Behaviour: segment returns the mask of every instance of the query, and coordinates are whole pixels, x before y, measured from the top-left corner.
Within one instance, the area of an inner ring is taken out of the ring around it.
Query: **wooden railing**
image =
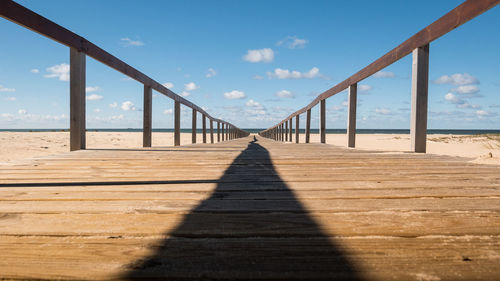
[[[326,143],[326,109],[325,105],[326,99],[348,88],[348,94],[347,143],[348,147],[355,147],[356,125],[357,83],[381,70],[409,54],[413,53],[412,75],[411,122],[410,129],[411,151],[426,153],[428,82],[429,54],[429,43],[495,6],[500,2],[500,0],[468,0],[463,3],[433,23],[423,29],[395,48],[345,80],[321,94],[305,107],[293,113],[274,126],[258,133],[262,136],[280,141],[292,141],[292,119],[296,117],[295,134],[295,142],[299,144],[299,117],[301,113],[307,112],[305,135],[305,142],[309,143],[310,133],[311,109],[319,103],[320,107],[320,143]]]
[[[74,33],[38,14],[10,0],[0,0],[0,16],[69,47],[70,51],[70,150],[86,149],[85,99],[86,63],[86,56],[91,57],[137,81],[144,85],[144,92],[143,147],[151,147],[152,121],[152,89],[174,100],[174,146],[180,145],[180,103],[192,109],[193,115],[192,141],[196,143],[196,118],[198,112],[202,114],[202,125],[203,143],[207,142],[206,121],[208,117],[210,124],[210,142],[214,143],[213,121],[217,123],[217,141],[221,141],[248,136],[249,133],[226,121],[214,118],[201,108],[175,93],[143,73],[107,52],[86,39]]]

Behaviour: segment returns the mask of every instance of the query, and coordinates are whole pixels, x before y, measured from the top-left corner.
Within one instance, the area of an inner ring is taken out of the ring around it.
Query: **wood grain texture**
[[[229,280],[496,280],[500,271],[500,167],[472,164],[460,158],[420,154],[351,150],[318,143],[298,144],[273,141],[256,135],[213,144],[122,150],[82,150],[38,159],[21,164],[0,167],[0,279],[65,279],[107,280],[112,279]]]

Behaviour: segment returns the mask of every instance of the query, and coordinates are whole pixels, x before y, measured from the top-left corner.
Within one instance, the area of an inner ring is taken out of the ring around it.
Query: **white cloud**
[[[274,78],[283,79],[303,79],[301,78],[311,79],[322,76],[321,75],[319,71],[319,68],[315,67],[314,66],[311,70],[302,73],[298,71],[290,71],[287,69],[276,68],[273,72],[267,72],[267,74],[270,79],[276,77]]]
[[[447,93],[445,96],[445,100],[457,106],[457,108],[470,108],[477,109],[482,107],[476,104],[471,104],[465,100],[462,99],[452,93]]]
[[[108,107],[112,108],[116,108],[118,106],[117,102],[114,102],[108,105],[110,106]]]
[[[304,48],[305,46],[309,41],[305,39],[301,39],[296,36],[288,36],[278,42],[277,41],[277,46],[282,46],[286,47],[290,49],[300,48]]]
[[[103,96],[95,94],[91,94],[91,95],[86,96],[86,100],[90,101],[101,100],[103,99]]]
[[[35,73],[36,74],[40,72],[40,70],[38,69],[31,69],[30,71],[31,73]]]
[[[60,64],[52,66],[46,69],[49,74],[44,75],[44,77],[49,78],[57,78],[61,81],[69,81],[70,69],[70,65],[65,63]]]
[[[186,97],[190,95],[190,93],[186,91],[184,91],[179,95],[185,97]]]
[[[97,108],[93,110],[95,111],[93,112],[100,113],[101,111],[101,109]]]
[[[17,90],[13,88],[6,88],[1,85],[0,86],[0,92],[14,92]]]
[[[255,80],[260,80],[264,79],[264,77],[259,75],[254,75],[252,78]]]
[[[376,113],[384,115],[390,115],[391,113],[392,112],[388,109],[384,108],[376,108],[375,111]]]
[[[5,100],[8,101],[16,101],[16,97],[6,97]]]
[[[489,114],[489,112],[482,110],[477,110],[476,113],[478,116],[488,116]]]
[[[254,99],[249,99],[245,104],[246,106],[251,107],[255,107],[260,108],[262,107],[260,103],[253,100]]]
[[[90,93],[94,92],[102,90],[101,89],[101,88],[97,86],[93,87],[89,86],[90,87],[86,87],[86,93]]]
[[[464,95],[471,95],[476,93],[479,92],[479,87],[475,85],[462,85],[455,88],[451,89],[452,92]]]
[[[174,86],[174,84],[170,82],[165,82],[167,83],[163,83],[162,85],[167,88],[170,89],[172,89]]]
[[[19,115],[26,115],[27,113],[28,112],[24,109],[19,109],[18,112]]]
[[[282,90],[277,92],[276,91],[276,96],[280,97],[281,98],[293,98],[296,96],[293,93],[287,90]]]
[[[358,90],[361,92],[366,92],[371,90],[374,88],[371,85],[361,84],[358,86]]]
[[[185,85],[185,90],[188,91],[192,91],[197,89],[200,88],[200,87],[193,82],[191,82],[183,85]]]
[[[459,74],[461,73],[458,73],[454,74],[450,75],[452,76],[444,75],[433,81],[433,83],[438,84],[445,84],[458,85],[479,84],[479,80],[475,77],[467,73]]]
[[[14,117],[15,116],[9,113],[2,113],[1,115],[0,113],[0,117],[4,118],[5,119],[13,119]]]
[[[206,78],[210,78],[216,75],[217,74],[215,70],[213,68],[209,68],[207,74],[206,73]]]
[[[268,48],[263,48],[265,49],[249,50],[248,50],[247,54],[243,56],[244,60],[252,63],[265,62],[270,62],[274,60],[274,53],[272,49]]]
[[[392,72],[388,71],[380,71],[376,72],[373,76],[373,77],[378,78],[394,78],[395,76],[396,75]]]
[[[130,101],[126,101],[122,103],[121,108],[122,110],[127,111],[132,111],[136,110],[136,108],[134,104]]]
[[[227,99],[241,99],[245,98],[245,93],[241,91],[236,90],[232,90],[234,91],[224,93],[224,97]]]
[[[142,46],[145,44],[141,41],[137,40],[133,40],[127,37],[123,38],[121,38],[122,45],[126,47],[131,46]]]
[[[173,110],[171,109],[166,109],[163,111],[163,115],[164,114],[168,115],[173,113]]]

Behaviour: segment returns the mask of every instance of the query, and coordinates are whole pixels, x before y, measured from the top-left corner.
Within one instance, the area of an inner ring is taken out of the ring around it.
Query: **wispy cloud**
[[[224,97],[227,99],[242,99],[246,97],[244,92],[236,90],[232,90],[234,91],[224,93]]]
[[[90,94],[92,95],[87,95],[86,98],[86,100],[91,101],[95,101],[104,99],[103,98],[103,96],[95,94]]]
[[[135,105],[130,101],[126,101],[122,103],[121,108],[122,110],[127,111],[135,111],[136,109]]]
[[[281,40],[276,43],[277,46],[282,46],[291,49],[302,48],[306,47],[305,46],[309,41],[305,39],[301,39],[296,36],[287,36],[287,37]]]
[[[268,48],[263,48],[265,49],[248,50],[246,55],[242,56],[244,60],[252,63],[265,62],[272,62],[274,59],[274,53],[272,49]]]
[[[372,77],[379,78],[392,78],[396,77],[395,73],[388,71],[379,71],[375,73]]]
[[[49,73],[44,75],[44,77],[49,78],[57,78],[61,81],[69,81],[70,75],[70,65],[65,63],[55,65],[48,68],[45,70]]]
[[[174,84],[170,82],[165,82],[167,83],[163,83],[162,85],[167,88],[170,89],[174,88]]]
[[[205,74],[206,78],[210,78],[214,76],[216,76],[217,72],[212,68],[209,68],[206,75]]]
[[[448,75],[444,75],[440,77],[433,81],[433,83],[438,84],[463,85],[476,84],[479,84],[479,80],[475,77],[467,73],[459,74],[461,73],[455,73],[457,74]]]
[[[101,89],[101,88],[97,86],[91,87],[93,86],[90,86],[86,87],[86,93],[90,93],[100,91]]]
[[[197,89],[201,87],[200,86],[193,82],[189,82],[191,83],[184,84],[185,88],[185,91],[192,91]]]
[[[13,88],[7,88],[1,85],[0,86],[0,92],[14,92],[17,90]]]
[[[283,90],[276,92],[276,96],[282,98],[293,98],[296,96],[293,93],[287,90]]]
[[[113,108],[117,108],[118,107],[118,103],[116,102],[114,102],[108,105],[110,106],[108,107]]]
[[[143,46],[145,45],[142,41],[138,40],[133,40],[127,37],[123,38],[120,39],[120,40],[123,46],[127,47],[130,46]]]
[[[9,101],[16,101],[16,97],[5,97],[4,100]]]
[[[38,69],[31,69],[30,72],[33,73],[37,74],[41,71]]]
[[[276,68],[273,72],[267,72],[267,77],[268,75],[269,79],[275,78],[280,79],[311,79],[321,77],[325,77],[320,73],[319,68],[315,67],[314,67],[309,70],[309,71],[305,72],[301,72],[293,70],[291,71],[287,69]]]

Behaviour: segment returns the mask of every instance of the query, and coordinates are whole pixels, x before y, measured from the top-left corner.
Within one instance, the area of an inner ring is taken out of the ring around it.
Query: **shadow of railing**
[[[232,163],[219,180],[216,188],[213,193],[190,212],[174,230],[166,233],[166,239],[153,246],[154,254],[146,258],[133,262],[127,266],[128,272],[121,278],[128,279],[201,280],[361,280],[352,263],[347,259],[346,255],[330,236],[326,234],[278,174],[273,165],[268,151],[254,138],[247,147]],[[233,187],[236,178],[239,182],[248,178],[248,184],[240,190]]]

